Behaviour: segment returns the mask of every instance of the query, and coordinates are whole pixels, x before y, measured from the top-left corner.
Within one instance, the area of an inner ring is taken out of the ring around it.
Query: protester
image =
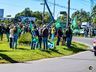
[[[17,45],[18,37],[18,30],[16,26],[14,26],[14,48],[17,49]]]
[[[32,40],[31,45],[31,49],[36,49],[37,48],[38,40],[36,36],[32,35]]]
[[[31,33],[32,35],[31,48],[32,49],[36,49],[38,46],[38,38],[39,34],[37,29],[35,25],[34,28]]]
[[[14,26],[10,26],[10,36],[9,34],[10,42],[10,48],[13,48],[14,50]]]
[[[32,36],[31,45],[31,49],[35,49],[38,48],[42,49],[43,48],[44,50],[48,50],[49,47],[50,49],[54,48],[55,43],[53,42],[55,42],[54,39],[57,34],[57,38],[56,45],[60,45],[60,42],[62,42],[61,45],[65,45],[66,40],[67,41],[67,45],[69,49],[71,47],[72,35],[72,30],[71,30],[69,26],[68,29],[68,30],[62,28],[61,26],[57,28],[54,27],[56,26],[53,26],[49,28],[48,29],[46,25],[45,25],[42,27],[36,28],[38,27],[34,24],[35,23],[30,21],[30,23],[26,23],[26,25],[19,22],[20,23],[15,23],[10,25],[6,25],[5,27],[5,31],[7,39],[8,42],[9,40],[10,48],[14,49],[18,49],[17,48],[18,39],[22,33],[22,35],[25,33],[30,32]],[[0,31],[1,41],[2,39],[3,36],[2,36],[4,32],[4,29],[2,25],[0,27]],[[49,35],[51,37],[52,38],[48,40]]]
[[[0,28],[0,39],[2,42],[3,39],[4,27],[1,23]]]
[[[42,48],[42,28],[39,28],[39,34],[38,41],[38,45],[40,48],[41,50]]]
[[[25,26],[23,25],[21,29],[21,34],[24,34],[25,32]]]
[[[66,41],[66,29],[64,29],[63,32],[62,43],[62,45],[65,45]]]
[[[52,42],[54,42],[55,32],[55,30],[54,25],[51,30],[51,36]]]
[[[57,31],[57,44],[55,45],[59,45],[60,42],[63,35],[62,28],[60,27]]]
[[[9,25],[6,25],[5,30],[6,36],[7,38],[8,43],[9,41],[10,30]]]
[[[52,35],[52,29],[51,26],[48,30],[49,35],[49,39],[51,39]]]
[[[87,37],[88,37],[88,30],[87,26],[84,30],[84,36]]]
[[[67,29],[66,34],[67,46],[69,49],[71,47],[72,35],[72,31],[70,27],[68,27],[68,31]]]
[[[43,40],[44,50],[48,49],[48,36],[49,32],[48,34],[48,29],[44,24],[43,28],[43,32],[42,30],[43,36]]]

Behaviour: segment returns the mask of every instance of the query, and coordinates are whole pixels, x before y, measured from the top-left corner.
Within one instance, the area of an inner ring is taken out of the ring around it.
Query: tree
[[[36,20],[35,25],[36,23],[39,27],[42,23],[42,21],[41,20]]]
[[[75,19],[73,18],[77,16],[77,24],[80,24],[82,22],[90,22],[91,21],[90,14],[90,13],[85,11],[81,9],[80,12],[78,9],[77,11],[73,13],[71,18],[73,19]]]
[[[21,12],[16,14],[15,17],[22,16],[27,16],[31,17],[32,15],[32,10],[29,9],[31,8],[26,8]]]
[[[95,27],[96,25],[96,5],[95,5],[92,10],[91,16],[92,18],[92,22]]]
[[[41,24],[42,22],[42,12],[37,11],[33,12],[33,11],[29,9],[31,8],[26,8],[21,12],[16,14],[15,17],[15,18],[19,18],[17,17],[21,16],[34,17],[36,18],[36,22],[34,23],[38,24]],[[48,12],[45,12],[44,17],[44,24],[46,24],[50,22],[51,20],[51,18]]]
[[[44,17],[44,22],[45,24],[50,22],[51,20],[51,18],[48,12],[45,12]]]
[[[25,10],[23,11],[25,15],[26,16],[27,16],[31,17],[32,15],[32,10],[31,12],[30,8],[25,8]]]
[[[60,12],[61,16],[60,16],[56,19],[60,19],[61,22],[66,23],[67,19],[67,12],[65,10],[64,12]]]
[[[32,13],[32,16],[38,18],[36,19],[42,20],[42,13],[38,11],[36,11]]]
[[[96,5],[95,5],[92,10],[91,16],[93,17],[91,18],[96,18]]]

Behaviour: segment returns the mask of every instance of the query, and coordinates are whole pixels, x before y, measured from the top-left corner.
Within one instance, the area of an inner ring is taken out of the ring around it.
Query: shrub
[[[31,38],[32,38],[30,33],[24,33],[26,34],[22,34],[19,39],[19,43],[28,44],[32,43],[31,42]]]

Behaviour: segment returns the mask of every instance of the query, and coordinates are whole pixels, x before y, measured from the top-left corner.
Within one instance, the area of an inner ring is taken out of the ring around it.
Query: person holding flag
[[[33,29],[33,25],[31,21],[30,20],[30,25],[29,26],[31,33],[32,37],[31,44],[31,49],[33,49],[37,48],[38,44],[38,32],[36,28],[36,25]]]

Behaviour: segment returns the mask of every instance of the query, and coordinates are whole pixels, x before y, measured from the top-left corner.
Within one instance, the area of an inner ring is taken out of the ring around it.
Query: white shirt
[[[14,38],[14,33],[13,29],[10,29],[10,33],[9,37],[12,38]]]

